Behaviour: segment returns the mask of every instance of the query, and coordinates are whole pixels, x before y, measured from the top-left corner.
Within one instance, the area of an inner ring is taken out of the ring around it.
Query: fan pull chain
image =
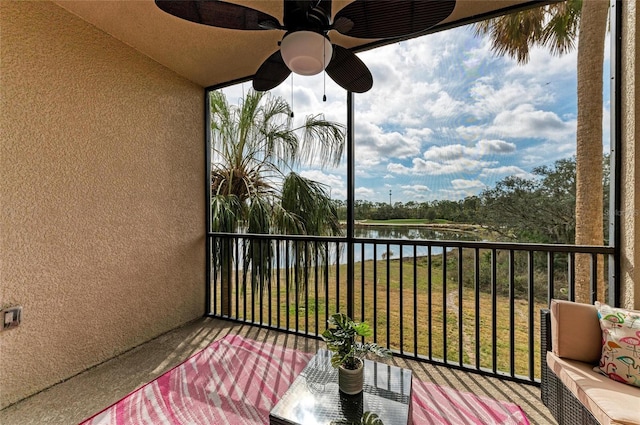
[[[291,73],[291,110],[290,117],[293,118],[294,118],[293,105],[294,94],[293,77],[293,73]]]
[[[326,102],[327,98],[326,97],[326,49],[323,48],[323,102]]]

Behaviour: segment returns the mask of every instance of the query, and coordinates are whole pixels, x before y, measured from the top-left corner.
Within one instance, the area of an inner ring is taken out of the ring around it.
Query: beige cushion
[[[615,380],[631,385],[640,387],[640,311],[612,307],[596,302],[595,304],[598,311],[598,315],[603,334],[603,343],[601,357],[599,364],[596,370]]]
[[[600,424],[607,425],[640,425],[640,388],[635,387],[614,381],[594,371],[591,365],[578,361],[559,358],[549,351],[547,357],[547,363],[551,369],[578,399],[581,403],[587,407]]]
[[[602,335],[596,307],[592,305],[553,299],[550,305],[551,318],[552,352],[559,357],[581,361],[596,365],[600,360],[602,348]]]

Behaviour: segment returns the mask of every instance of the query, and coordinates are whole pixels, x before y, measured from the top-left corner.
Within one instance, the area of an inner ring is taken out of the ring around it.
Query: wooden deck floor
[[[0,411],[0,425],[57,424],[75,424],[108,406],[173,367],[212,342],[229,334],[238,334],[261,341],[266,341],[308,352],[315,352],[324,346],[324,342],[275,331],[213,319],[203,318],[174,330],[33,396]],[[532,424],[557,424],[541,401],[539,388],[463,372],[448,368],[393,357],[390,363],[412,370],[415,377],[460,390],[515,403],[523,409]]]

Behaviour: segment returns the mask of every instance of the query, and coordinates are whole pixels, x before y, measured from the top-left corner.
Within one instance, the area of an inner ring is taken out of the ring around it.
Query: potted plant
[[[388,349],[381,347],[374,343],[363,343],[355,339],[359,337],[370,337],[373,333],[367,322],[355,322],[343,313],[335,313],[328,320],[329,328],[322,333],[322,337],[327,344],[327,348],[333,353],[331,360],[332,366],[338,368],[339,388],[343,393],[351,395],[360,393],[363,389],[364,377],[364,357],[370,353],[380,357],[388,357],[392,354]]]

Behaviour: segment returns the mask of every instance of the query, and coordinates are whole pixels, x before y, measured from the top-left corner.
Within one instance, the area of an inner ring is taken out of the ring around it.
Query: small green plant
[[[391,357],[391,351],[374,343],[363,343],[356,340],[357,337],[369,337],[374,333],[366,322],[355,322],[343,313],[336,313],[331,316],[328,321],[330,327],[322,333],[322,337],[327,344],[328,349],[333,352],[331,362],[333,367],[343,366],[345,368],[354,370],[359,367],[365,355],[369,353],[373,354],[379,357]]]
[[[336,421],[332,421],[330,425],[384,425],[383,421],[379,417],[376,413],[368,411],[363,414],[361,419],[357,421],[342,420]]]

